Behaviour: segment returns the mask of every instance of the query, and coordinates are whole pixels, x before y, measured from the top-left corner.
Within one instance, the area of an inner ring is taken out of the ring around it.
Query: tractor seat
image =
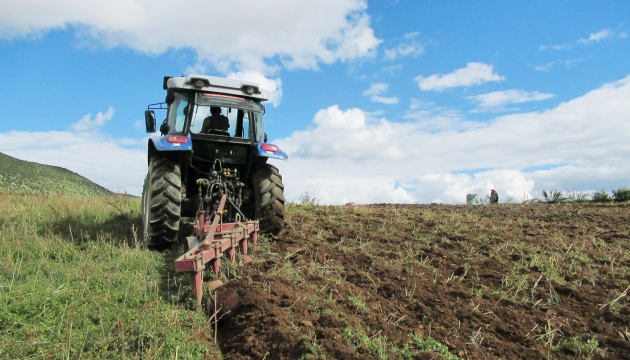
[[[208,134],[223,136],[230,136],[230,134],[228,131],[215,129],[210,129],[208,132]]]

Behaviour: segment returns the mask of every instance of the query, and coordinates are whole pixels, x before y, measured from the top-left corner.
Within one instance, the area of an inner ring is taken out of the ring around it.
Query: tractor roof
[[[187,77],[164,77],[164,89],[185,89],[203,91],[222,93],[252,98],[265,102],[269,98],[268,91],[260,88],[258,84],[246,81],[202,75],[191,74]]]

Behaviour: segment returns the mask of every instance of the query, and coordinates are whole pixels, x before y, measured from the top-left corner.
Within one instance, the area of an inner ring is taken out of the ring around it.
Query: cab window
[[[212,106],[221,110],[214,115],[211,112],[211,106],[205,106],[196,105],[192,113],[190,131],[193,133],[202,133],[202,129],[207,134],[227,136],[248,139],[251,137],[250,128],[250,117],[251,112],[247,110],[239,109],[226,106]],[[227,129],[225,129],[224,120],[227,117]]]
[[[171,129],[168,133],[182,133],[184,129],[186,117],[186,112],[188,108],[188,94],[175,92],[174,94],[175,96],[174,101],[170,104],[168,113],[167,122]]]

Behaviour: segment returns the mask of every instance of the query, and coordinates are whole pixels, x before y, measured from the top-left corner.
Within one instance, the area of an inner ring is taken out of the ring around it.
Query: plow
[[[244,264],[251,262],[251,258],[248,254],[248,242],[255,246],[258,240],[259,222],[240,218],[238,213],[234,222],[225,223],[222,221],[223,215],[228,211],[224,209],[228,195],[223,194],[217,207],[206,217],[206,211],[199,211],[194,226],[194,235],[186,238],[187,251],[175,261],[176,272],[190,273],[190,279],[193,298],[201,305],[203,293],[203,272],[207,264],[214,274],[215,280],[208,283],[207,287],[212,291],[224,284],[219,278],[222,257],[227,254],[227,260],[234,264],[238,253],[241,257]]]

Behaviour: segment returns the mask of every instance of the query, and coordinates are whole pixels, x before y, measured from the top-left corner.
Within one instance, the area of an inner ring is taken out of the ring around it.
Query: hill
[[[20,193],[43,194],[61,194],[73,196],[100,195],[110,195],[112,192],[80,175],[64,168],[36,163],[17,159],[0,152],[0,191]]]

